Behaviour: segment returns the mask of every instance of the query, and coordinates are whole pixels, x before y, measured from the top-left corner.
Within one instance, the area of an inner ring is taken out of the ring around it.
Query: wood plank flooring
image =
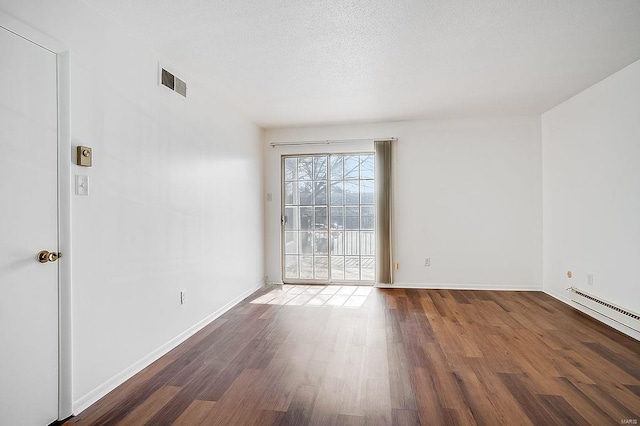
[[[360,306],[282,305],[268,302],[270,287],[256,293],[76,417],[64,424],[109,425],[444,425],[569,425],[616,425],[640,421],[640,343],[539,292],[517,292],[373,289]],[[249,303],[258,298],[265,303]]]

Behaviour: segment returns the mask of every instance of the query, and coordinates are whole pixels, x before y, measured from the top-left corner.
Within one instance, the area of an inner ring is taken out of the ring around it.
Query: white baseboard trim
[[[280,286],[284,285],[283,281],[267,281],[266,284],[268,286]]]
[[[542,291],[542,287],[534,285],[505,285],[483,284],[461,284],[441,283],[435,284],[395,283],[393,284],[378,284],[374,287],[381,288],[419,289],[431,289],[454,290],[484,290],[507,291]]]
[[[265,286],[262,282],[260,284],[244,292],[208,316],[141,359],[95,388],[87,394],[76,400],[73,404],[73,414],[77,415],[96,402],[114,389],[170,351],[222,315],[256,291]]]
[[[556,299],[595,319],[628,336],[640,341],[640,333],[617,322],[597,312],[587,308],[571,300],[568,295],[549,290],[543,290],[543,292]]]

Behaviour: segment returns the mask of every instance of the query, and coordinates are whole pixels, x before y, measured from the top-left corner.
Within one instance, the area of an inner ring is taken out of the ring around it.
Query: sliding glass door
[[[375,273],[375,251],[374,154],[331,154],[296,156],[284,156],[282,160],[282,178],[283,282],[316,282],[320,283],[341,282],[373,282]]]

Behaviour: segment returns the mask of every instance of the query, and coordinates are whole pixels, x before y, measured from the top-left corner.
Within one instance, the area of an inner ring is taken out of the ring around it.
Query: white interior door
[[[36,255],[42,250],[58,253],[57,208],[57,98],[56,55],[0,27],[0,80],[3,86],[0,95],[0,348],[0,425],[46,425],[57,419],[58,393],[58,262],[39,263]]]

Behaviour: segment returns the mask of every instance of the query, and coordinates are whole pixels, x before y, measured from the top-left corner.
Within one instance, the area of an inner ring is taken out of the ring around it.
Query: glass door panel
[[[282,191],[283,199],[283,266],[285,282],[307,281],[314,282],[324,282],[373,281],[375,277],[375,218],[374,195],[374,154],[328,155],[291,156],[283,157]]]

